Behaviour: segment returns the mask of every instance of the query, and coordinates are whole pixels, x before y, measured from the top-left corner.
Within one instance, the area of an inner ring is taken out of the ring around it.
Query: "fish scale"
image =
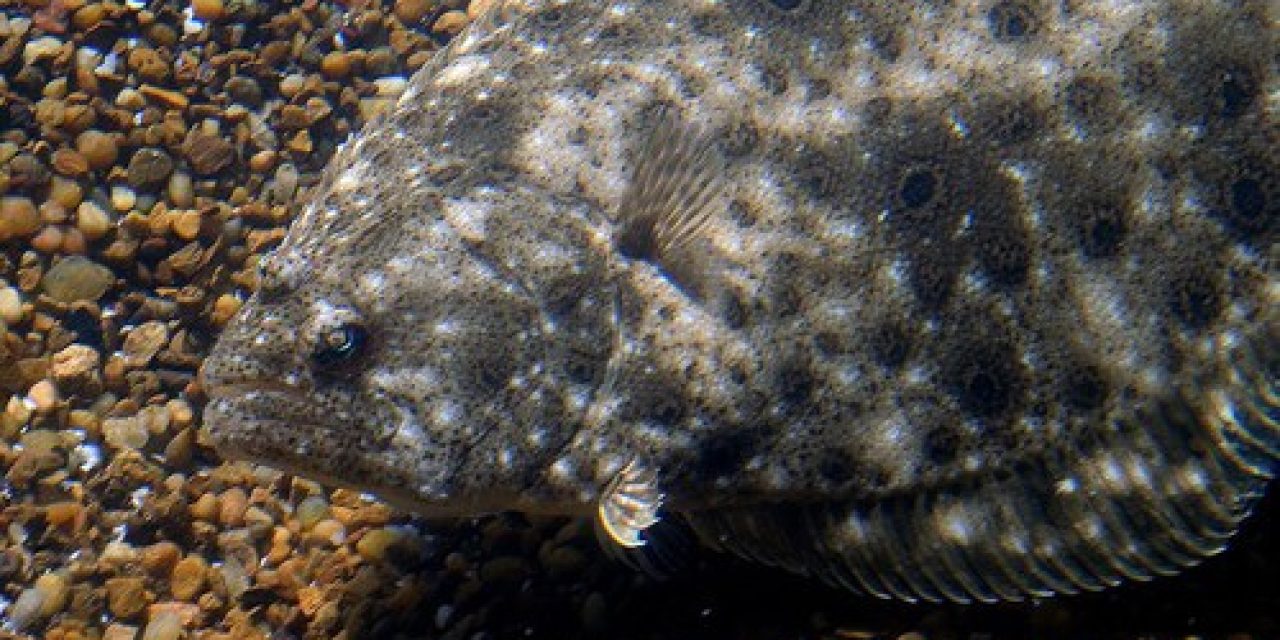
[[[665,568],[675,553],[658,527],[684,525],[702,544],[886,599],[989,602],[1085,591],[1177,572],[1224,548],[1275,472],[1280,426],[1277,421],[1276,128],[1276,9],[1268,3],[970,1],[510,1],[493,8],[413,76],[399,101],[338,151],[280,248],[264,262],[261,283],[203,365],[206,429],[222,453],[371,493],[419,514],[464,516],[502,510],[595,517],[607,547],[638,566]]]

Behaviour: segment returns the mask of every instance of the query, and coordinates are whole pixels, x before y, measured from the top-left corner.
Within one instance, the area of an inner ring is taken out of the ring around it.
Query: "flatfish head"
[[[1275,6],[1268,2],[968,0],[959,2],[591,1],[500,2],[415,75],[398,103],[340,150],[280,249],[263,262],[260,285],[204,364],[207,430],[222,452],[375,494],[424,515],[466,515],[505,509],[594,516],[610,545],[645,548],[664,519],[683,523],[706,545],[881,597],[955,602],[1012,600],[1076,592],[1175,573],[1222,549],[1274,475],[1280,443],[1277,141]]]

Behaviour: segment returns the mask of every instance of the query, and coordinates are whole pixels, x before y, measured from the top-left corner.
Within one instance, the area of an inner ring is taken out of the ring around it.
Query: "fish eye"
[[[350,361],[362,352],[367,342],[368,334],[367,329],[360,324],[348,323],[326,329],[321,333],[312,357],[316,364],[327,367]]]

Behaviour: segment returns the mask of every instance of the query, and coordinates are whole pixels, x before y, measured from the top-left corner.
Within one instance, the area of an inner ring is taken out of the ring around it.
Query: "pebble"
[[[50,371],[55,381],[60,387],[70,389],[84,384],[95,374],[100,364],[101,359],[97,350],[86,345],[78,344],[71,344],[53,355],[50,362]]]
[[[243,525],[245,513],[248,507],[248,497],[244,489],[237,486],[226,489],[219,497],[218,522],[226,527],[238,527]]]
[[[26,65],[30,66],[41,60],[57,56],[63,45],[62,39],[52,36],[44,36],[32,40],[27,43],[23,50],[23,60]]]
[[[344,525],[340,522],[334,519],[324,519],[316,523],[311,529],[309,533],[309,538],[314,541],[322,544],[335,547],[343,544],[346,538],[346,533]]]
[[[132,368],[141,368],[146,366],[164,346],[169,341],[169,330],[165,323],[157,321],[149,321],[132,329],[125,337],[122,347],[126,360],[126,364]]]
[[[525,559],[515,556],[499,556],[488,560],[480,565],[479,576],[483,583],[513,585],[523,580],[529,573],[529,567]]]
[[[49,200],[61,206],[67,210],[74,210],[83,202],[84,188],[76,181],[60,176],[54,176],[51,180],[50,185]]]
[[[98,170],[110,168],[117,161],[119,152],[117,140],[115,135],[97,130],[91,129],[81,133],[76,139],[76,149],[85,159],[91,168]]]
[[[17,289],[11,286],[0,287],[0,320],[3,324],[11,327],[20,323],[23,317],[22,296],[21,292]]]
[[[70,148],[60,148],[51,156],[51,163],[54,171],[65,176],[76,177],[82,177],[89,172],[90,166],[87,158],[77,150]]]
[[[127,178],[130,184],[138,188],[146,187],[160,183],[168,179],[174,168],[173,160],[165,151],[152,147],[144,147],[137,150],[131,158],[127,168]]]
[[[118,449],[130,449],[139,450],[145,447],[150,437],[150,432],[137,416],[128,416],[124,417],[110,417],[103,420],[102,425],[102,433],[104,441],[109,445]]]
[[[49,572],[37,578],[34,585],[35,589],[43,594],[39,615],[46,618],[63,610],[69,601],[70,591],[70,585],[66,576],[60,572]]]
[[[184,171],[176,171],[170,175],[167,187],[167,193],[170,203],[177,207],[184,208],[190,208],[194,203],[194,188],[192,177]]]
[[[102,640],[136,640],[138,631],[137,626],[123,624],[118,622],[113,622],[105,629]]]
[[[229,293],[223,293],[214,301],[214,307],[210,315],[210,319],[216,327],[220,327],[225,326],[238,311],[243,302],[234,295]]]
[[[208,564],[202,557],[193,554],[182,558],[173,568],[170,578],[170,590],[174,598],[185,601],[192,601],[203,591],[208,571]]]
[[[296,508],[295,515],[300,526],[304,530],[309,529],[321,520],[329,517],[331,513],[328,503],[322,496],[309,496],[303,499]]]
[[[40,618],[47,594],[34,586],[23,590],[15,601],[5,612],[9,622],[15,630],[21,631],[31,628]]]
[[[435,3],[434,0],[396,0],[393,10],[394,14],[400,21],[406,25],[415,25],[422,21],[434,7]]]
[[[73,524],[76,520],[83,512],[84,508],[80,503],[73,501],[62,501],[50,504],[46,507],[45,516],[46,522],[53,528],[68,527]]]
[[[351,61],[351,57],[346,51],[334,51],[325,55],[321,61],[321,71],[327,79],[338,80],[345,78],[350,74],[352,65]]]
[[[69,304],[82,301],[96,301],[111,287],[115,280],[115,274],[109,269],[83,256],[68,256],[55,264],[43,277],[41,282],[44,292],[57,301]]]
[[[42,379],[31,386],[27,395],[28,398],[34,406],[34,410],[38,413],[46,413],[51,411],[56,408],[61,396],[53,382],[47,379]]]
[[[381,527],[367,531],[356,543],[356,550],[362,557],[371,562],[381,561],[385,558],[387,550],[404,539],[405,535],[402,530],[392,527]]]
[[[440,15],[432,26],[432,32],[437,34],[449,36],[455,35],[468,25],[470,20],[465,11],[455,9],[447,11]]]
[[[64,235],[61,229],[55,226],[46,226],[39,231],[30,241],[30,246],[40,253],[51,254],[58,252],[62,249],[64,241]]]
[[[170,610],[164,610],[152,616],[143,631],[141,640],[179,640],[182,635],[183,627],[181,617],[177,612]]]
[[[210,521],[215,519],[219,511],[219,501],[217,495],[210,493],[203,493],[189,509],[190,515],[197,520]]]
[[[141,563],[144,569],[155,574],[166,574],[173,570],[182,557],[181,547],[170,541],[163,541],[147,546],[141,553]]]
[[[110,193],[110,200],[113,209],[120,213],[127,213],[134,209],[137,202],[137,196],[133,189],[125,185],[112,185]]]
[[[95,241],[104,237],[112,227],[112,220],[109,214],[95,203],[91,201],[83,201],[76,209],[76,227],[88,241]]]
[[[35,234],[41,227],[42,223],[40,214],[34,203],[28,198],[24,196],[5,196],[0,199],[0,241],[13,237],[25,237]]]
[[[106,580],[107,606],[111,613],[118,618],[131,619],[142,613],[150,603],[152,596],[146,589],[144,579],[137,577],[117,577]]]
[[[202,20],[217,20],[222,18],[225,13],[225,6],[223,0],[193,0],[192,5],[192,9],[195,16]]]

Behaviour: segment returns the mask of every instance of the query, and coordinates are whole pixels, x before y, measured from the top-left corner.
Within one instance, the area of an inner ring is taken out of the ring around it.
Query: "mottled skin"
[[[365,490],[427,515],[462,515],[502,509],[588,515],[620,468],[632,461],[654,471],[670,515],[685,518],[706,543],[884,597],[992,601],[1078,591],[1176,571],[1220,549],[1275,470],[1277,445],[1277,164],[1275,7],[1270,2],[988,0],[899,2],[642,1],[602,2],[504,2],[416,75],[398,105],[342,149],[283,245],[263,266],[261,285],[205,364],[207,430],[225,453]],[[633,259],[618,249],[620,202],[658,120],[659,107],[706,132],[725,161],[722,209],[687,252]]]

